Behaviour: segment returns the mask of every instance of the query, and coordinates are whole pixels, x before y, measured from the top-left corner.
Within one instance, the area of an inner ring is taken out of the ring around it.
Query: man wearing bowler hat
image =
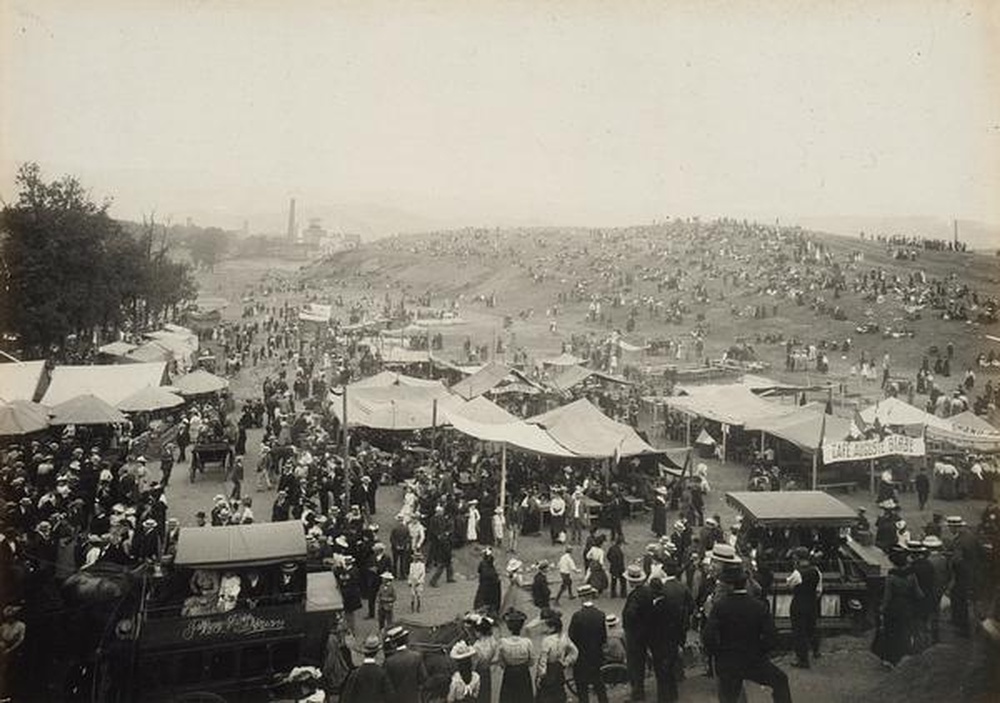
[[[391,627],[386,633],[384,646],[385,656],[384,667],[396,694],[394,703],[420,703],[422,690],[428,675],[421,653],[408,649],[409,631],[401,626]]]
[[[377,635],[370,635],[363,642],[362,651],[364,659],[362,664],[350,674],[344,684],[341,696],[342,703],[395,703],[395,689],[385,669],[376,660],[381,644]]]
[[[595,606],[593,599],[596,595],[595,589],[588,584],[583,584],[576,591],[583,602],[581,608],[572,616],[568,630],[568,636],[576,646],[579,652],[577,661],[574,666],[574,678],[580,703],[589,703],[589,688],[594,689],[599,703],[608,703],[607,692],[601,676],[601,667],[603,663],[603,649],[607,639],[607,634],[605,614]]]

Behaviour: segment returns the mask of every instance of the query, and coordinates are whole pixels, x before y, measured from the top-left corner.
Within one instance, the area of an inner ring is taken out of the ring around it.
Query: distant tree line
[[[184,302],[195,298],[197,290],[189,265],[170,259],[165,241],[156,242],[157,226],[151,221],[131,232],[107,214],[111,202],[94,203],[78,180],[69,176],[46,183],[37,164],[27,163],[17,171],[17,200],[0,210],[0,333],[28,356],[62,356],[67,349],[86,348],[92,339],[108,339],[118,330],[140,330],[169,318]]]

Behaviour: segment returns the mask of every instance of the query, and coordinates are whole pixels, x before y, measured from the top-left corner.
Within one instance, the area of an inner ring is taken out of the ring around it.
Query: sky
[[[251,229],[278,226],[292,195],[302,212],[390,213],[403,229],[430,225],[624,225],[676,216],[823,217],[843,215],[952,217],[1000,222],[1000,2],[804,0],[615,2],[335,2],[132,0],[0,0],[0,196],[10,201],[17,164],[36,160],[48,176],[75,174],[98,197],[114,197],[113,214],[131,220],[155,213],[158,219],[237,227],[248,218]]]

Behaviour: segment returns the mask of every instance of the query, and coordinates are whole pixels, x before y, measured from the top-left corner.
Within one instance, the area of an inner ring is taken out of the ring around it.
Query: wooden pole
[[[501,450],[501,469],[500,492],[500,497],[499,497],[501,509],[505,511],[506,488],[507,478],[507,444],[503,442]]]
[[[722,440],[721,463],[726,463],[727,445],[727,437],[728,433],[724,425],[722,425]]]
[[[811,488],[813,490],[817,490],[818,478],[818,464],[819,450],[815,450],[813,454],[812,461]]]
[[[690,414],[685,414],[686,420],[686,446],[691,447],[691,418]]]
[[[350,510],[351,478],[349,447],[348,418],[348,405],[347,384],[345,383],[343,387],[342,402],[342,434],[343,444],[342,448],[343,456],[344,478],[344,501],[343,508],[345,512]]]
[[[433,452],[436,448],[437,442],[437,424],[438,404],[438,400],[435,398],[432,403],[432,426],[431,449]]]
[[[876,492],[875,467],[875,460],[871,458],[870,463],[870,493],[874,496]]]

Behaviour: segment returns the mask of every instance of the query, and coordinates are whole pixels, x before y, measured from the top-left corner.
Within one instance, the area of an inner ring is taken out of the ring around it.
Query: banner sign
[[[829,442],[823,444],[823,464],[829,464],[848,461],[864,461],[889,456],[908,456],[921,457],[926,455],[925,444],[922,437],[911,437],[904,435],[889,435],[882,439]]]
[[[150,618],[144,623],[141,640],[141,647],[179,646],[187,644],[242,640],[306,631],[306,616],[300,609],[286,606],[259,607],[253,611],[236,611],[215,615],[190,617]]]

